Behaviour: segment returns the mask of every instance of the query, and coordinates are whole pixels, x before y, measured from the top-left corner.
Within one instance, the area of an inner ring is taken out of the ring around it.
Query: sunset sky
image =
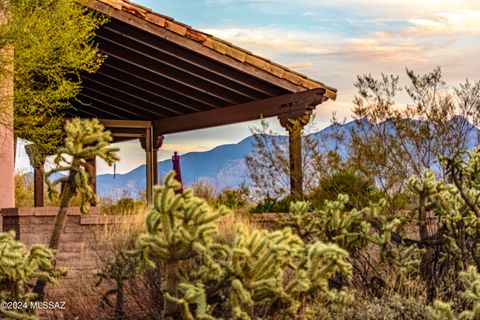
[[[340,0],[331,1],[308,0],[135,0],[140,4],[201,30],[303,73],[338,89],[337,101],[330,101],[318,107],[316,121],[319,129],[328,125],[334,111],[341,118],[349,116],[355,91],[353,85],[357,74],[371,73],[377,76],[382,72],[404,75],[405,66],[423,73],[431,70],[437,65],[441,66],[445,79],[450,84],[456,84],[467,79],[476,80],[480,79],[480,1],[406,0],[402,1]],[[239,124],[167,136],[159,158],[166,159],[176,150],[182,153],[207,150],[217,145],[237,142],[250,134],[250,128],[255,122]],[[121,160],[117,167],[117,172],[127,172],[144,162],[144,154],[138,143],[123,143],[121,147]],[[113,172],[113,169],[101,165],[98,173]],[[21,159],[17,167],[24,165]]]

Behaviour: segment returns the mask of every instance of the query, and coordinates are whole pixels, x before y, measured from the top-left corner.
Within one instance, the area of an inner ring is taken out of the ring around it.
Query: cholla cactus
[[[367,208],[347,210],[346,206],[349,201],[349,196],[340,193],[335,201],[325,201],[323,207],[312,211],[308,202],[299,202],[291,204],[290,211],[280,223],[293,228],[299,236],[309,242],[320,240],[335,244],[349,253],[353,264],[358,263],[360,257],[378,266],[378,262],[385,262],[393,268],[396,276],[392,287],[397,289],[401,287],[405,277],[417,268],[420,262],[421,250],[415,246],[404,247],[395,245],[392,238],[402,225],[402,221],[397,218],[388,220],[381,213],[386,204],[384,200],[371,204]],[[383,270],[373,270],[374,274],[358,274],[362,281],[367,277],[374,279],[381,278]],[[372,284],[363,284],[371,287],[370,290],[377,291],[381,289]],[[346,279],[338,278],[339,283],[344,284]],[[372,246],[376,246],[379,250],[372,250]],[[356,272],[363,270],[357,266]],[[373,257],[378,252],[379,257]],[[375,296],[380,292],[374,292]]]
[[[65,139],[65,146],[58,150],[54,162],[56,167],[47,173],[45,179],[48,186],[49,196],[54,197],[58,196],[58,191],[54,186],[62,183],[62,195],[67,194],[73,196],[78,193],[81,197],[81,209],[84,214],[88,211],[90,203],[98,201],[95,194],[90,185],[89,180],[95,169],[85,160],[93,159],[97,157],[103,160],[109,165],[118,160],[117,153],[119,149],[108,146],[112,141],[112,137],[110,131],[104,131],[104,126],[96,119],[87,120],[76,118],[66,122],[65,127],[66,138]],[[66,177],[60,178],[53,182],[49,181],[49,177],[55,173],[64,172],[65,170],[70,174]]]
[[[470,319],[468,320],[480,319],[480,276],[475,267],[470,266],[466,272],[461,272],[460,276],[462,283],[465,289],[463,295],[465,299],[471,304],[471,309],[463,311],[460,315],[461,319]]]
[[[471,151],[458,152],[450,157],[440,157],[441,163],[445,168],[449,183],[437,180],[433,172],[427,170],[422,177],[412,177],[409,182],[410,189],[418,198],[418,205],[412,215],[417,216],[420,234],[420,243],[427,248],[432,248],[424,256],[421,269],[422,275],[427,282],[430,301],[436,298],[436,291],[441,292],[448,296],[454,288],[448,285],[442,286],[446,278],[457,279],[460,271],[466,271],[469,265],[474,265],[480,269],[480,248],[478,244],[480,240],[480,148],[475,148]],[[427,211],[431,215],[429,235],[426,229],[426,215]]]
[[[370,242],[381,245],[389,242],[392,233],[401,222],[396,218],[384,226],[382,234],[373,233],[371,222],[374,219],[384,222],[379,212],[385,205],[384,200],[360,210],[355,209],[351,210],[346,210],[346,205],[349,201],[348,195],[339,194],[337,200],[331,201],[327,200],[321,208],[311,211],[308,202],[299,202],[291,204],[290,212],[281,224],[294,228],[301,237],[308,240],[317,239],[321,239],[328,242],[332,242],[352,253],[364,247]]]
[[[181,272],[180,267],[180,262],[198,257],[202,257],[214,264],[210,257],[210,251],[216,232],[215,220],[229,212],[224,207],[213,213],[204,200],[193,196],[193,190],[187,189],[181,194],[174,194],[180,187],[180,183],[174,179],[176,173],[172,171],[167,175],[164,186],[155,186],[153,207],[146,220],[147,232],[141,235],[137,242],[137,247],[131,254],[141,257],[141,269],[156,267],[159,263],[163,280],[162,290],[166,296],[164,303],[164,314],[170,316],[176,313],[176,302],[179,302],[173,297],[177,295]]]
[[[147,219],[147,232],[138,238],[136,249],[129,253],[142,259],[140,270],[147,268],[158,267],[161,276],[164,301],[163,317],[169,317],[191,319],[215,319],[214,315],[222,310],[229,310],[224,317],[238,319],[248,319],[260,317],[264,319],[272,319],[296,316],[305,301],[315,293],[320,294],[330,302],[347,303],[351,297],[344,291],[330,290],[328,280],[339,271],[348,277],[351,272],[351,265],[346,262],[347,252],[336,245],[318,242],[306,244],[288,228],[272,232],[261,230],[250,231],[242,225],[238,225],[234,241],[231,245],[220,244],[216,239],[216,229],[215,220],[229,212],[225,209],[211,210],[204,200],[194,197],[191,190],[187,190],[182,194],[175,194],[174,190],[178,189],[179,184],[174,178],[174,173],[170,173],[165,180],[165,186],[155,187],[154,205]]]
[[[451,303],[447,303],[437,300],[435,300],[432,306],[428,306],[426,315],[427,315],[427,319],[432,320],[455,320],[456,318],[452,310],[452,308]]]
[[[101,158],[110,165],[118,159],[117,154],[118,148],[109,147],[109,143],[113,140],[109,131],[105,131],[103,126],[97,119],[87,120],[76,118],[66,122],[65,127],[66,136],[65,141],[65,146],[59,149],[54,161],[56,167],[46,174],[45,179],[47,183],[50,197],[58,196],[58,192],[55,186],[61,183],[61,189],[59,211],[56,217],[54,228],[50,242],[50,248],[57,249],[59,244],[60,236],[63,231],[67,215],[67,209],[73,196],[80,193],[81,199],[81,211],[86,214],[92,201],[97,201],[96,195],[92,188],[89,180],[94,171],[91,165],[87,163],[87,159]],[[49,181],[49,177],[55,173],[68,171],[68,176],[60,178],[53,182]]]
[[[428,319],[435,320],[447,320],[460,319],[471,320],[480,319],[480,276],[475,267],[470,266],[467,271],[460,273],[461,282],[464,288],[463,297],[466,301],[469,308],[462,311],[457,318],[452,310],[452,303],[448,303],[437,300],[434,302],[432,306],[427,308],[427,313]]]
[[[61,235],[63,231],[67,218],[67,210],[71,200],[76,194],[80,194],[82,201],[81,206],[81,210],[84,214],[88,211],[91,201],[97,201],[96,196],[91,187],[89,180],[94,171],[91,165],[86,160],[98,157],[104,160],[110,165],[118,159],[117,154],[118,148],[109,147],[109,143],[113,140],[109,131],[104,131],[103,125],[96,119],[88,120],[76,118],[66,122],[65,127],[66,136],[65,141],[65,146],[59,149],[56,157],[54,161],[57,167],[46,174],[45,179],[49,188],[49,195],[51,198],[57,196],[58,192],[54,186],[61,184],[59,211],[56,216],[52,233],[49,244],[49,248],[54,249],[58,249]],[[40,280],[36,284],[35,291],[39,297],[43,298],[46,281]],[[68,176],[60,178],[53,182],[48,179],[53,173],[68,171]]]
[[[20,242],[15,240],[15,232],[11,231],[7,233],[0,233],[0,301],[28,304],[36,298],[30,289],[33,281],[40,279],[50,283],[56,283],[57,278],[65,274],[64,269],[56,269],[53,264],[53,255],[52,251],[40,245],[34,245],[29,250]],[[33,312],[36,310],[29,308],[15,308],[16,310],[5,308],[3,305],[0,309],[0,317],[5,317],[11,319],[35,319]]]
[[[351,274],[351,265],[346,262],[347,252],[334,245],[319,242],[309,245],[305,245],[302,240],[288,229],[271,232],[264,230],[256,230],[251,232],[240,226],[237,231],[236,238],[227,261],[228,268],[232,271],[227,280],[231,283],[230,301],[235,318],[248,319],[254,316],[254,305],[267,305],[261,318],[273,318],[280,315],[285,316],[294,316],[301,306],[301,302],[308,293],[314,291],[321,292],[326,295],[332,300],[339,297],[336,291],[329,289],[328,280],[337,272],[341,272],[347,275]],[[284,306],[279,310],[273,310],[274,305]],[[286,276],[286,269],[290,269],[291,277]]]

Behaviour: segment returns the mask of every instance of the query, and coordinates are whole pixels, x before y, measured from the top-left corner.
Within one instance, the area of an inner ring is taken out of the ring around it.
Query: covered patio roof
[[[151,200],[152,186],[157,182],[157,151],[163,140],[163,135],[274,116],[278,116],[283,126],[288,127],[289,120],[309,116],[316,106],[327,100],[336,98],[336,89],[261,57],[241,48],[136,4],[123,0],[89,0],[88,7],[110,16],[110,21],[97,31],[96,40],[101,50],[107,58],[96,74],[82,75],[82,89],[71,109],[66,111],[67,117],[99,118],[111,132],[115,142],[139,138],[146,153],[147,200]],[[291,185],[301,194],[301,145],[300,134],[290,132]],[[43,206],[43,179],[40,172],[35,171],[35,206]]]
[[[261,116],[268,117],[291,111],[300,102],[313,106],[327,99],[336,99],[335,89],[213,36],[194,29],[171,18],[161,15],[141,6],[122,0],[96,0],[89,3],[92,8],[111,17],[110,21],[96,33],[100,49],[108,58],[97,73],[83,76],[83,89],[78,97],[81,102],[74,104],[75,108],[67,112],[67,116],[93,117],[116,120],[143,120],[152,121],[158,133],[165,134],[257,119]],[[309,93],[296,94],[305,91]]]

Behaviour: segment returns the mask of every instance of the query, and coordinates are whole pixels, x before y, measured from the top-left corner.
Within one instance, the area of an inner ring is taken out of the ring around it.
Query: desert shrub
[[[217,205],[223,205],[230,209],[236,210],[248,207],[250,205],[249,194],[249,187],[243,184],[237,188],[228,187],[218,194],[215,200]]]
[[[349,196],[349,203],[346,205],[351,208],[355,207],[359,208],[368,206],[371,201],[379,201],[379,195],[376,189],[374,182],[371,180],[349,171],[339,171],[323,176],[319,181],[319,185],[306,198],[311,202],[313,207],[320,207],[325,200],[335,200],[339,194],[344,194]]]
[[[33,178],[31,174],[27,172],[15,172],[15,207],[32,207],[34,203],[33,195],[34,193]]]
[[[191,188],[197,196],[198,197],[203,199],[209,203],[213,203],[215,200],[216,195],[216,191],[215,186],[208,181],[204,179],[197,179],[191,186]]]
[[[119,199],[116,203],[104,204],[101,209],[103,214],[110,215],[133,215],[144,211],[143,209],[146,205],[145,201],[137,200],[128,197]]]
[[[345,306],[352,298],[345,290],[331,288],[329,281],[339,272],[348,278],[352,267],[346,262],[347,252],[336,245],[319,242],[305,243],[288,228],[271,232],[237,225],[234,236],[229,240],[220,241],[216,226],[229,212],[223,207],[212,209],[204,200],[194,196],[190,189],[181,194],[173,193],[179,186],[172,173],[167,176],[164,186],[155,186],[154,206],[146,219],[146,232],[140,235],[133,250],[127,250],[126,257],[134,258],[142,277],[154,277],[160,285],[158,298],[162,301],[160,313],[161,318],[210,319],[224,318],[245,319],[258,318],[269,319],[302,318],[308,311],[307,301],[330,305]],[[110,263],[118,264],[118,257]]]
[[[53,263],[54,259],[53,252],[41,245],[33,245],[29,250],[20,242],[15,240],[15,232],[11,231],[6,233],[0,233],[0,300],[7,303],[0,308],[0,315],[9,319],[36,319],[35,314],[36,309],[30,307],[30,302],[34,302],[37,297],[32,291],[33,284],[39,279],[49,283],[56,283],[57,279],[66,274],[65,270],[56,268]],[[8,307],[9,302],[17,304],[18,306]],[[18,303],[22,303],[21,307]]]
[[[339,317],[335,317],[335,319],[356,320],[384,320],[388,319],[403,320],[422,320],[426,319],[426,304],[425,297],[406,297],[396,294],[392,294],[386,295],[380,298],[366,295],[358,294],[350,307]],[[325,320],[330,317],[324,317]]]
[[[434,301],[432,306],[427,307],[427,313],[428,319],[433,320],[465,319],[480,319],[480,276],[475,267],[471,266],[467,269],[469,270],[460,273],[460,280],[463,287],[461,304],[454,306],[454,303],[450,302],[446,303],[439,300]],[[458,315],[456,316],[452,308],[456,308]]]
[[[267,195],[267,197],[259,202],[249,211],[252,213],[284,213],[289,211],[290,205],[292,201],[291,195],[284,198],[276,199],[271,197]]]

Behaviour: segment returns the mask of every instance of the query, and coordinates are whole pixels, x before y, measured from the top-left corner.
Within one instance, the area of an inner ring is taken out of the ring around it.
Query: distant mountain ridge
[[[245,162],[245,157],[252,153],[255,140],[254,136],[250,136],[235,144],[220,145],[208,151],[200,152],[190,152],[181,156],[181,161],[182,178],[185,185],[189,185],[200,179],[208,181],[219,191],[227,187],[237,187],[244,181],[248,182],[248,174]],[[125,174],[104,174],[97,176],[97,187],[99,195],[108,197],[137,196],[145,187],[145,165],[142,165]],[[343,124],[333,124],[318,132],[310,133],[311,137],[320,141],[323,149],[333,149],[337,143],[330,135],[336,131],[347,132],[356,126],[365,125],[370,125],[367,120],[363,119]],[[168,159],[158,163],[159,178],[165,176],[172,168],[172,161]],[[472,128],[472,135],[469,139],[468,147],[470,148],[478,144],[479,130],[470,124]],[[288,145],[288,136],[276,136],[278,143]],[[451,121],[467,121],[457,117]],[[339,149],[341,155],[346,150]]]

